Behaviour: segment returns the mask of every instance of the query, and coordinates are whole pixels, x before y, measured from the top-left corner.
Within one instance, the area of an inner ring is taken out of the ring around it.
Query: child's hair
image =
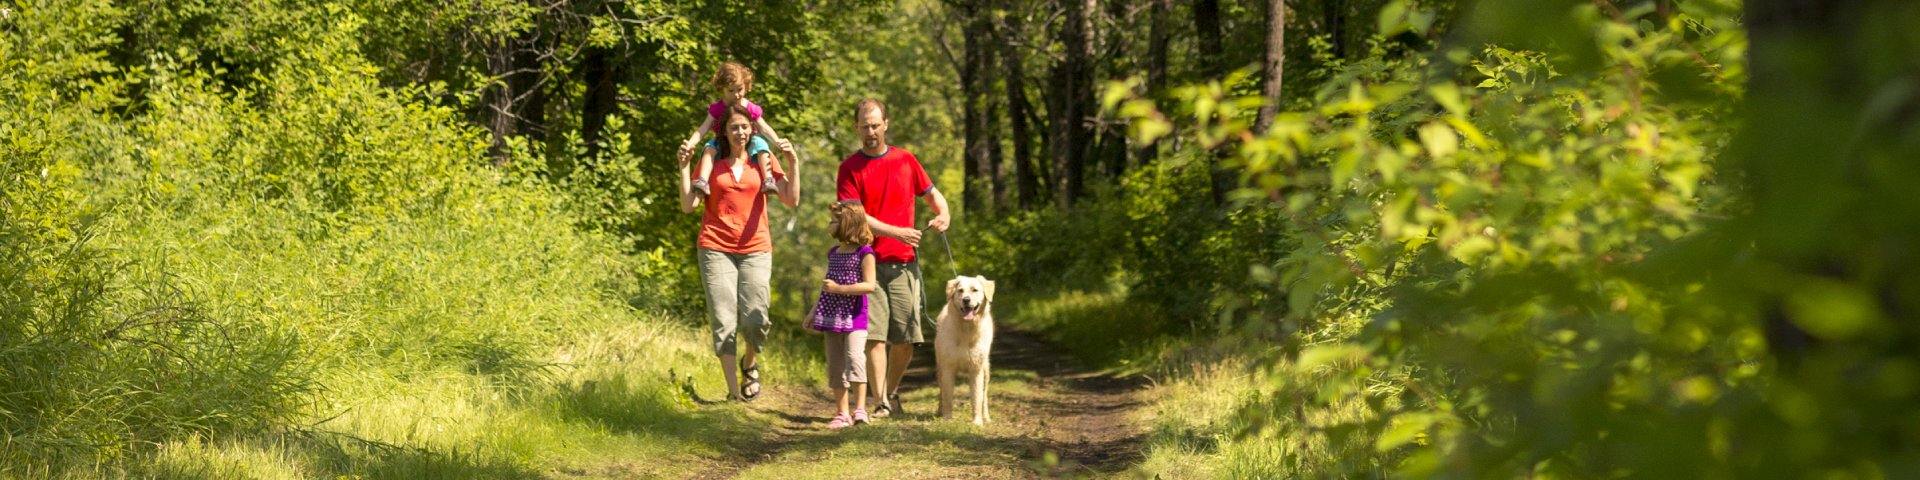
[[[717,90],[725,90],[732,87],[741,87],[750,89],[754,79],[754,75],[752,71],[740,63],[730,61],[722,63],[711,79],[712,86]]]
[[[858,203],[836,203],[831,208],[831,214],[837,222],[831,232],[833,237],[844,244],[859,245],[870,244],[873,240],[873,235],[867,223],[865,211]]]

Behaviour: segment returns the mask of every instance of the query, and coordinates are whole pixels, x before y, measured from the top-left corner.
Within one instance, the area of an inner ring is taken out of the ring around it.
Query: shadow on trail
[[[984,429],[967,424],[968,400],[962,387],[951,419],[936,418],[938,389],[934,378],[934,359],[930,346],[918,349],[901,386],[905,413],[886,419],[876,419],[873,425],[832,432],[824,428],[831,408],[825,390],[814,386],[775,386],[783,402],[752,407],[779,419],[773,441],[753,463],[781,461],[805,462],[840,455],[920,458],[953,470],[942,473],[956,476],[1033,477],[1110,473],[1124,469],[1144,458],[1144,430],[1136,427],[1131,413],[1145,403],[1138,395],[1148,383],[1143,379],[1118,378],[1085,368],[1059,350],[1031,334],[1003,328],[997,332],[992,358],[993,384],[988,388],[993,421]]]

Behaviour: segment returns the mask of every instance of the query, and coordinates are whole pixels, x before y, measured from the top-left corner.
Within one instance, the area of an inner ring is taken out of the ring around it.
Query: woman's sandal
[[[740,372],[741,379],[740,392],[740,397],[743,401],[750,402],[756,399],[760,393],[760,384],[759,367],[756,362],[756,365],[742,368]]]

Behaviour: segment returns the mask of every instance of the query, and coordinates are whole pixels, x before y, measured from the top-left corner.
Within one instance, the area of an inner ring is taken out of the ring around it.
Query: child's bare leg
[[[833,390],[838,410],[838,414],[842,416],[852,416],[849,407],[848,389],[844,387],[835,387]]]
[[[885,342],[877,341],[868,341],[868,377],[871,392],[879,403],[885,404],[888,400],[884,397],[887,386],[885,373],[888,362],[888,347]]]
[[[771,168],[762,168],[760,173],[762,177],[762,191],[768,193],[777,193],[777,184]]]
[[[862,411],[867,411],[867,384],[863,382],[852,383],[853,397],[855,404],[855,410]]]
[[[700,190],[704,193],[711,193],[710,186],[708,183],[708,179],[712,178],[713,162],[711,156],[706,155],[702,155],[697,166],[697,175],[694,184],[695,188]]]

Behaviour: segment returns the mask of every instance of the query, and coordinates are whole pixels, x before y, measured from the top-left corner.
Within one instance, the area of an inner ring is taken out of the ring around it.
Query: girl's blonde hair
[[[863,209],[859,204],[851,203],[836,203],[831,208],[831,214],[836,222],[831,231],[833,237],[844,244],[857,245],[863,245],[870,244],[873,240],[873,235],[866,221],[866,215]]]

